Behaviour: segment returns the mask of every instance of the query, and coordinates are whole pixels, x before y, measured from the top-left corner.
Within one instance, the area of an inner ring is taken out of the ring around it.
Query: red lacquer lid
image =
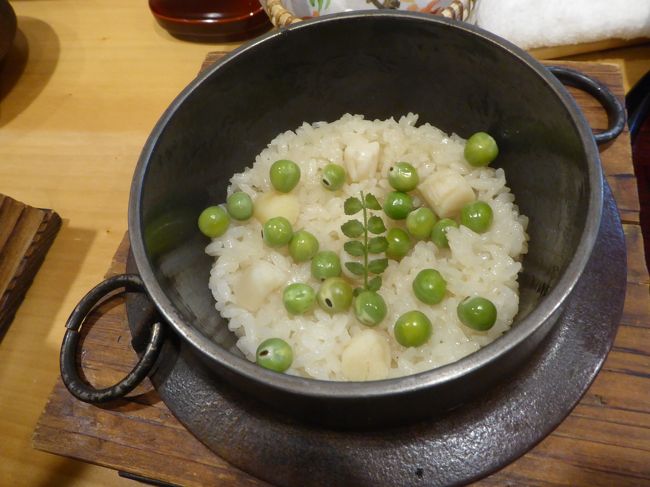
[[[258,0],[149,0],[149,6],[154,16],[160,25],[176,37],[183,39],[197,41],[231,41],[247,39],[259,35],[272,27],[267,15]]]

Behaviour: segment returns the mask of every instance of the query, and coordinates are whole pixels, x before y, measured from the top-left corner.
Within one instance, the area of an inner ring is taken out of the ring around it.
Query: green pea
[[[406,218],[409,213],[413,210],[413,202],[411,196],[405,193],[397,191],[395,191],[388,194],[385,199],[383,208],[386,215],[395,220],[401,220]]]
[[[289,244],[289,253],[295,262],[299,263],[308,261],[315,256],[319,248],[319,243],[316,237],[312,234],[304,230],[300,230],[293,235]]]
[[[290,192],[299,182],[301,174],[300,167],[295,162],[288,160],[278,160],[271,165],[270,174],[271,183],[276,190],[285,193]]]
[[[387,307],[385,302],[381,295],[373,291],[366,290],[361,292],[354,300],[354,309],[357,319],[364,325],[372,327],[380,323],[385,317],[387,313]]]
[[[398,162],[389,169],[388,179],[391,186],[398,191],[406,192],[414,190],[419,183],[419,177],[416,169],[410,164],[406,162]]]
[[[345,170],[341,165],[330,163],[323,168],[322,173],[321,183],[325,189],[332,191],[336,191],[340,189],[344,184],[346,179],[346,174]]]
[[[325,279],[340,276],[342,271],[340,260],[338,255],[332,251],[319,251],[313,258],[311,264],[311,273],[314,278],[319,279]]]
[[[351,305],[353,298],[353,290],[351,285],[343,279],[338,277],[327,278],[322,284],[317,294],[318,302],[322,309],[331,314],[341,312],[347,310]]]
[[[263,238],[267,245],[271,247],[279,247],[288,244],[292,238],[293,232],[290,222],[285,217],[273,217],[266,222],[263,227]]]
[[[446,281],[438,271],[433,269],[424,269],[418,273],[412,284],[412,288],[417,298],[424,303],[429,304],[436,304],[442,301],[446,292]]]
[[[482,331],[489,330],[495,324],[497,316],[497,310],[493,303],[488,299],[481,297],[467,297],[457,305],[457,316],[464,325],[475,330]]]
[[[278,372],[283,372],[289,368],[293,361],[293,353],[290,345],[285,341],[279,338],[270,338],[262,342],[257,349],[256,354],[256,363],[265,368]]]
[[[488,134],[484,132],[477,132],[468,139],[464,151],[464,157],[469,164],[476,167],[486,166],[492,162],[498,155],[498,147],[495,140]]]
[[[446,233],[450,227],[458,228],[459,227],[458,223],[453,220],[448,218],[445,218],[438,221],[433,227],[431,234],[431,239],[436,246],[440,248],[448,248],[449,246],[448,240],[446,234]]]
[[[397,261],[401,260],[409,251],[411,247],[411,241],[407,232],[399,228],[392,228],[387,231],[386,238],[388,245],[386,251],[386,256]]]
[[[416,310],[412,310],[401,315],[396,321],[394,329],[394,335],[398,343],[405,347],[415,347],[423,345],[428,341],[432,334],[432,324],[425,314]]]
[[[253,202],[249,195],[244,192],[239,191],[230,195],[227,200],[227,210],[229,214],[233,219],[242,221],[247,220],[253,215]]]
[[[224,208],[220,206],[211,206],[202,211],[198,219],[198,226],[201,232],[206,236],[212,238],[218,237],[224,234],[228,228],[230,221],[228,214]]]
[[[429,238],[434,225],[437,220],[437,218],[433,211],[426,207],[422,207],[410,212],[406,219],[406,227],[411,236],[417,239],[423,240]]]
[[[284,288],[283,295],[283,303],[286,309],[289,313],[294,315],[303,314],[311,310],[315,304],[316,298],[316,294],[312,287],[306,284],[300,283],[293,283]]]
[[[460,221],[462,225],[477,233],[485,233],[490,227],[493,220],[493,213],[491,207],[486,203],[482,201],[475,201],[464,206],[461,211]]]

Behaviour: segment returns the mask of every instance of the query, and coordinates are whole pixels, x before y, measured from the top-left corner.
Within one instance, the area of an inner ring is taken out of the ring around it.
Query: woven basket
[[[271,21],[275,27],[283,27],[303,20],[303,18],[295,16],[292,12],[285,7],[283,0],[262,0],[262,3]],[[443,16],[452,19],[465,21],[469,16],[477,0],[453,0],[450,4],[441,10],[435,9],[429,9],[433,14]]]

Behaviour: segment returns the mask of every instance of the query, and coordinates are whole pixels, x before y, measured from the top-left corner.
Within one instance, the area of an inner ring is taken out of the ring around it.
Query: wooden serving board
[[[61,218],[51,210],[33,208],[7,196],[0,194],[0,338],[13,318],[61,225]]]
[[[529,53],[538,59],[547,60],[576,55],[603,51],[613,49],[631,47],[647,43],[649,38],[638,38],[627,40],[623,39],[613,38],[590,42],[575,44],[554,46],[550,47],[543,47],[528,49]]]
[[[650,282],[644,260],[642,235],[639,223],[639,206],[631,154],[628,131],[601,149],[603,168],[618,204],[626,238],[628,261],[627,295],[623,314],[614,346],[595,382],[569,417],[550,435],[526,455],[497,473],[477,483],[481,486],[527,485],[626,486],[650,485],[650,302],[648,292]],[[106,407],[88,405],[73,398],[58,380],[34,432],[33,443],[38,449],[109,467],[137,476],[178,485],[258,486],[267,484],[235,468],[210,451],[187,431],[174,417],[148,382],[142,385],[127,399]],[[136,357],[130,346],[130,336],[123,297],[118,297],[101,305],[89,319],[93,325],[84,340],[82,362],[86,376],[95,385],[108,385],[121,378],[135,363]],[[622,76],[617,66],[589,63],[556,63],[576,68],[607,83],[617,96],[623,97]],[[606,128],[606,116],[594,100],[579,92],[571,90],[592,125],[597,128]],[[124,272],[129,248],[126,235],[106,276]],[[221,53],[211,53],[203,67],[220,57]]]

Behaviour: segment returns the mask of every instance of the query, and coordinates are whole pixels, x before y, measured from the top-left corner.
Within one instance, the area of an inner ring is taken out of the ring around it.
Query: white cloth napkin
[[[642,37],[650,37],[650,0],[480,0],[476,6],[473,18],[477,25],[507,39],[524,49],[576,44],[612,39],[622,39],[627,40]]]

